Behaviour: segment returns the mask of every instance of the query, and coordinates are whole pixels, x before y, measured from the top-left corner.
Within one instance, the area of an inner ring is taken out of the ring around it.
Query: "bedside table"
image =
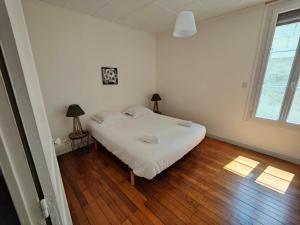
[[[88,131],[83,131],[83,133],[79,135],[75,135],[74,133],[69,134],[69,138],[71,142],[71,145],[72,151],[75,150],[80,149],[86,147],[88,147],[90,143],[90,135]]]

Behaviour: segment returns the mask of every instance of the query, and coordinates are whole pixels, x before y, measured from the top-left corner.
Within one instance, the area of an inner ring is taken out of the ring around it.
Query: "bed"
[[[114,123],[102,124],[90,119],[87,124],[87,128],[94,139],[99,142],[109,151],[117,157],[131,169],[131,182],[134,186],[134,175],[148,179],[151,179],[180,159],[202,141],[206,133],[205,127],[199,124],[194,123],[189,127],[182,126],[178,124],[179,119],[174,118],[154,113],[147,113],[147,114],[134,118],[130,116],[126,116],[126,118]],[[159,136],[159,143],[155,144],[151,144],[141,141],[141,136],[145,134],[154,134]]]

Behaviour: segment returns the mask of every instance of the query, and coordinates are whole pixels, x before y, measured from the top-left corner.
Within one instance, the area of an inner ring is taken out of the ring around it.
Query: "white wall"
[[[196,121],[206,125],[209,134],[224,139],[291,160],[300,163],[300,129],[282,127],[248,120],[244,120],[244,116],[250,87],[242,88],[242,82],[250,83],[254,75],[253,71],[259,39],[260,27],[262,23],[263,10],[265,6],[261,5],[243,10],[221,17],[205,21],[198,25],[198,34],[191,38],[185,39],[176,39],[171,36],[171,32],[158,35],[157,48],[158,91],[163,98],[162,111],[167,114]]]
[[[93,113],[106,109],[121,109],[132,104],[149,104],[149,99],[156,88],[156,41],[155,36],[123,26],[97,19],[89,16],[53,6],[40,1],[24,1],[24,10],[38,72],[51,130],[53,138],[64,137],[72,131],[72,120],[64,116],[69,104],[76,103],[80,105],[87,114],[80,119],[85,120]],[[102,86],[101,66],[117,66],[119,71],[119,86]]]

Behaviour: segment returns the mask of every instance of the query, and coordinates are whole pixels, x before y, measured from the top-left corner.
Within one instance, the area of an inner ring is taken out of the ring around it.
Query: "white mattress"
[[[127,119],[111,124],[100,124],[92,119],[88,121],[87,127],[93,137],[109,150],[113,154],[130,167],[135,175],[149,179],[151,179],[177,161],[190,151],[202,141],[205,136],[206,131],[205,127],[199,124],[193,123],[191,127],[184,127],[177,124],[179,120],[174,118],[152,113],[150,113],[135,119],[130,117]],[[143,135],[150,135],[158,135],[160,140],[158,144],[150,144],[142,142],[140,139]]]

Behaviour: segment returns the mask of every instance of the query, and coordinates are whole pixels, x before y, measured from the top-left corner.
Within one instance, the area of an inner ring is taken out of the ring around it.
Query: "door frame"
[[[4,82],[6,74],[5,68],[1,64],[0,69],[0,100],[1,104],[0,113],[0,162],[1,170],[8,188],[21,224],[34,224],[37,220],[41,224],[47,224],[41,213],[39,202],[40,198],[33,179],[29,164],[28,163],[22,139],[19,134],[18,126],[13,113],[11,102],[7,89],[8,89]]]

